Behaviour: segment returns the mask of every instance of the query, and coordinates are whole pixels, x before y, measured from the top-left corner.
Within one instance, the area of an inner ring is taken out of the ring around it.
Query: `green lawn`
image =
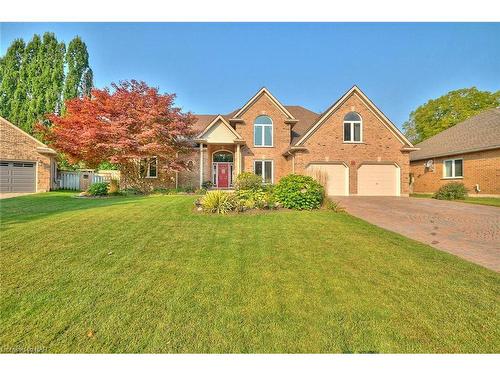
[[[486,205],[500,207],[500,198],[490,197],[468,197],[468,198],[461,200],[454,200],[453,202],[471,203],[473,204]],[[422,198],[431,198],[433,194],[424,194],[414,193],[416,194],[411,194],[411,197]]]
[[[370,352],[500,352],[499,308],[500,280],[499,274],[377,227],[350,216],[329,211],[303,212],[286,211],[222,216],[212,216],[192,212],[194,197],[186,196],[135,197],[89,200],[72,198],[72,194],[59,192],[27,196],[1,201],[0,346],[2,352],[38,350],[44,352],[164,352],[168,353],[201,352]]]

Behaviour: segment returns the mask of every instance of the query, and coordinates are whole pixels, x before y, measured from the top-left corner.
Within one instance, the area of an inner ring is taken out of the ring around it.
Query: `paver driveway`
[[[499,272],[500,268],[500,208],[495,207],[421,198],[383,197],[356,197],[335,197],[348,212],[371,223],[435,247]]]

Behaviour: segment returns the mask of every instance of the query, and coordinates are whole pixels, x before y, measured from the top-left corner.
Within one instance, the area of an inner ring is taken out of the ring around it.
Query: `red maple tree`
[[[143,81],[130,80],[111,85],[112,89],[93,89],[90,98],[85,97],[72,99],[66,102],[66,113],[62,115],[49,115],[50,126],[39,125],[39,129],[52,147],[66,155],[70,162],[75,163],[83,161],[88,167],[95,167],[105,160],[119,165],[121,170],[131,173],[138,168],[139,160],[154,157],[158,158],[158,167],[168,173],[182,170],[186,168],[181,156],[192,151],[189,140],[194,134],[192,127],[194,119],[189,113],[184,113],[174,105],[175,94],[160,94],[157,88],[150,87]]]

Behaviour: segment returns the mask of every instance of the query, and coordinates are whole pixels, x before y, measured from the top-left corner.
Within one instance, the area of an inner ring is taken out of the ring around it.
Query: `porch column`
[[[240,145],[241,144],[237,143],[236,148],[236,169],[237,173],[235,174],[239,175],[241,172],[241,154]]]
[[[199,167],[200,173],[199,186],[200,190],[202,188],[203,180],[203,145],[201,142],[199,146],[200,148],[200,160]]]

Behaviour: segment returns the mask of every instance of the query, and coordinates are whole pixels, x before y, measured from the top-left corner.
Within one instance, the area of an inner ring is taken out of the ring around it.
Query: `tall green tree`
[[[27,44],[23,55],[21,68],[20,70],[18,84],[15,91],[11,109],[12,109],[10,120],[22,129],[30,133],[36,118],[34,114],[35,108],[35,98],[37,91],[39,78],[41,74],[40,53],[42,46],[42,42],[39,35],[34,35],[31,41]]]
[[[86,45],[80,37],[75,37],[68,45],[65,59],[67,66],[67,73],[63,96],[65,101],[71,98],[89,96],[92,88],[93,73],[89,65],[89,56]]]
[[[0,115],[5,118],[10,118],[12,110],[11,109],[13,102],[14,95],[18,82],[25,46],[23,39],[16,39],[11,45],[6,52],[6,55],[0,59]]]
[[[29,133],[33,133],[33,127],[35,123],[46,118],[45,114],[60,114],[63,108],[63,100],[90,95],[92,87],[92,71],[89,66],[89,58],[85,43],[78,37],[72,40],[67,54],[64,42],[59,42],[54,34],[46,32],[42,37],[35,35],[27,45],[20,39],[13,42],[4,57],[0,58],[0,114]],[[65,69],[68,73],[65,78]]]
[[[405,134],[412,142],[417,143],[435,135],[487,109],[500,106],[500,90],[495,92],[483,91],[479,90],[475,87],[451,91],[444,95],[436,99],[430,100],[413,111],[410,115],[409,120],[404,123],[403,127]]]
[[[64,68],[65,46],[64,42],[58,42],[53,33],[44,33],[41,52],[42,54],[42,72],[39,83],[40,95],[37,96],[37,100],[36,113],[40,114],[49,114],[60,113],[62,101],[62,92],[64,85]]]
[[[61,106],[62,94],[64,83],[64,59],[65,47],[64,43],[58,41],[53,33],[45,33],[41,39],[39,35],[34,35],[31,41],[27,44],[23,54],[16,88],[12,97],[12,104],[9,119],[25,131],[32,133],[34,124],[40,120],[47,114],[57,113]]]

